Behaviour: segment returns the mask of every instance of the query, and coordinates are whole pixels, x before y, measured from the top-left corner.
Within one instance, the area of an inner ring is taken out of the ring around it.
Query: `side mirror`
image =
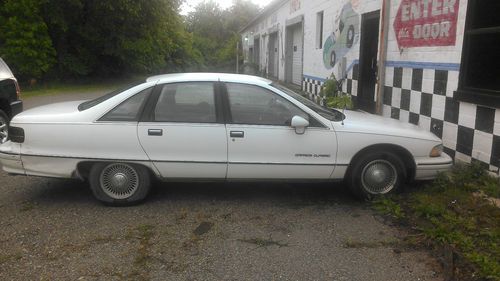
[[[294,116],[291,121],[291,127],[295,128],[296,135],[297,134],[304,134],[307,126],[308,127],[309,126],[309,122],[307,120],[300,116]]]

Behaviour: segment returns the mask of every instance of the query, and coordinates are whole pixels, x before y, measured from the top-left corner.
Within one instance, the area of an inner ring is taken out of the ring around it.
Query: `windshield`
[[[127,86],[111,92],[104,95],[95,99],[87,101],[84,102],[79,105],[78,108],[79,111],[83,111],[93,107],[117,95],[140,84],[144,83],[142,82],[138,83],[129,84],[128,86]]]
[[[342,113],[334,109],[321,106],[312,101],[305,97],[277,83],[273,83],[272,86],[284,92],[293,98],[297,100],[312,110],[319,114],[323,117],[331,121],[341,121],[346,117]]]

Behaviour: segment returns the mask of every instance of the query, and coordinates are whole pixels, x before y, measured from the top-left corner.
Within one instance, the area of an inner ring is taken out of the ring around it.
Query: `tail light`
[[[16,87],[16,91],[17,99],[20,100],[21,98],[21,90],[19,85],[17,81],[15,80],[13,81],[16,83],[14,83]]]

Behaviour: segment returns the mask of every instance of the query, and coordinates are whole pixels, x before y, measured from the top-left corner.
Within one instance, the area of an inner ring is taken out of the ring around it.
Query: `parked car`
[[[2,58],[0,58],[0,143],[3,143],[7,141],[9,136],[9,123],[11,118],[23,110],[23,104],[20,98],[20,88],[17,81],[12,72]]]
[[[121,205],[142,201],[149,192],[151,177],[163,180],[225,180],[229,181],[266,180],[346,180],[354,192],[362,197],[369,197],[394,191],[406,181],[434,179],[438,172],[449,170],[453,160],[442,151],[442,143],[438,137],[413,125],[365,113],[324,108],[290,90],[265,79],[247,75],[194,73],[164,75],[148,78],[145,82],[121,91],[116,91],[93,100],[58,103],[27,110],[12,119],[11,140],[0,146],[0,156],[4,170],[12,174],[64,178],[78,178],[88,180],[96,198],[106,203]]]

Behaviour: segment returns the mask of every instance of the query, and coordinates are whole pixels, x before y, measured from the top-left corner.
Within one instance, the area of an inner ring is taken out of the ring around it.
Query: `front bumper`
[[[452,168],[453,164],[453,159],[445,153],[441,153],[443,154],[439,157],[419,157],[415,158],[416,164],[416,169],[415,180],[431,180],[436,178],[439,173],[448,171]]]
[[[10,104],[11,110],[11,116],[9,117],[13,118],[16,115],[22,112],[23,110],[23,102],[20,100],[16,100],[18,101],[15,101]]]

